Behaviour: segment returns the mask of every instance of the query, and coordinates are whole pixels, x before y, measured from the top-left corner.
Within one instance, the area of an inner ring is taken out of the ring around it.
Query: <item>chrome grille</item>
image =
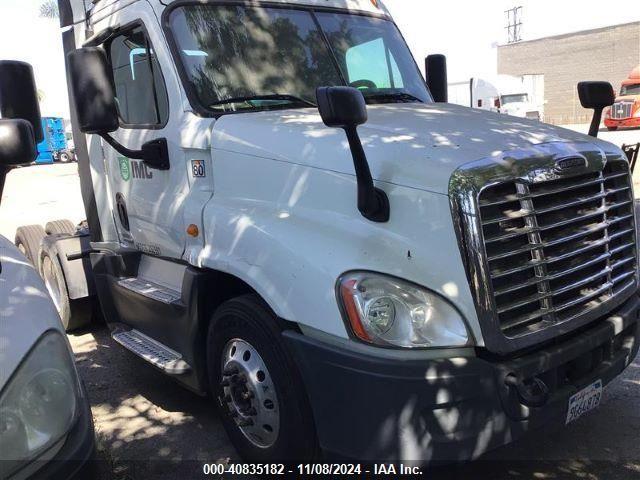
[[[618,102],[613,104],[611,108],[611,118],[616,119],[626,119],[632,117],[632,112],[633,102]]]
[[[479,196],[480,218],[491,288],[500,328],[507,338],[519,337],[580,316],[601,305],[635,282],[636,256],[633,202],[628,163],[620,158],[610,160],[603,170],[570,177],[534,183],[517,180],[503,182],[484,189]]]

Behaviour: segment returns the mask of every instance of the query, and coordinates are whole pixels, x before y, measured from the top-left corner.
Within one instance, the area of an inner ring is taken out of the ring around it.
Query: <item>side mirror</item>
[[[89,134],[96,134],[100,136],[113,148],[119,153],[129,158],[142,160],[152,168],[166,170],[170,169],[167,141],[163,138],[156,139],[144,144],[140,150],[127,149],[108,134],[119,129],[119,119],[116,104],[114,88],[111,79],[111,68],[104,50],[99,47],[84,47],[73,51],[67,55],[69,78],[71,85],[72,101],[77,113],[77,119],[81,132]]]
[[[16,166],[33,162],[37,156],[37,151],[34,133],[32,126],[28,121],[21,119],[0,119],[0,170],[4,168]]]
[[[0,198],[1,198],[6,175],[12,167],[33,162],[37,156],[36,143],[43,139],[40,113],[32,66],[23,62],[11,61],[0,61],[0,118],[0,171]]]
[[[581,105],[585,108],[594,110],[594,114],[589,131],[589,136],[597,137],[601,121],[604,108],[612,105],[615,101],[615,91],[610,83],[601,81],[588,81],[586,82],[580,82],[577,87]]]
[[[119,128],[119,123],[115,100],[114,89],[110,77],[110,67],[104,50],[98,47],[85,47],[70,52],[67,57],[72,96],[72,101],[76,110],[79,127],[83,133],[96,134],[105,134],[113,132]]]
[[[425,74],[426,82],[435,102],[440,103],[448,103],[448,90],[447,65],[446,56],[441,54],[435,54],[426,57],[425,64]]]
[[[358,188],[358,209],[364,217],[374,222],[383,223],[388,222],[390,217],[390,209],[388,197],[385,192],[374,185],[369,166],[357,129],[358,126],[364,124],[368,119],[366,103],[364,97],[360,91],[351,87],[319,87],[316,93],[318,108],[322,119],[327,127],[344,129],[348,140],[353,159]]]
[[[4,119],[19,119],[26,120],[31,125],[36,143],[44,139],[41,122],[41,117],[33,70],[29,64],[17,61],[0,61],[0,116]]]
[[[337,128],[354,128],[367,122],[368,118],[367,107],[364,97],[360,91],[351,87],[325,87],[318,89],[316,93],[319,111],[323,121],[328,127]]]

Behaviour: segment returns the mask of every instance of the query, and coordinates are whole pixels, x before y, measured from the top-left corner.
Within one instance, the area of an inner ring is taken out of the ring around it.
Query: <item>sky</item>
[[[496,73],[497,65],[496,45],[507,43],[505,10],[522,5],[523,41],[531,39],[640,20],[640,0],[609,0],[605,2],[590,0],[450,0],[445,2],[426,0],[384,0],[421,67],[427,54],[443,53],[448,56],[449,82],[464,81],[473,76],[489,76]],[[17,59],[27,61],[35,67],[37,85],[44,95],[41,107],[43,115],[68,117],[68,104],[61,37],[57,20],[39,18],[39,6],[42,0],[0,0],[0,59]]]

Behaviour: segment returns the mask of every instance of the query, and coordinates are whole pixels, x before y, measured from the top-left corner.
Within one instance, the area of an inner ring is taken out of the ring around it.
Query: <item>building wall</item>
[[[544,74],[545,94],[545,121],[556,124],[588,123],[592,114],[581,107],[577,94],[577,82],[587,80],[605,80],[610,82],[618,92],[620,85],[634,67],[640,64],[640,21],[621,25],[522,42],[498,47],[498,73],[511,75]]]

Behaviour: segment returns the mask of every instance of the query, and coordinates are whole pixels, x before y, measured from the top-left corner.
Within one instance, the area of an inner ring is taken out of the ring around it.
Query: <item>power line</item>
[[[522,40],[521,34],[522,26],[522,13],[523,7],[519,6],[505,11],[507,21],[507,25],[505,28],[508,33],[508,43],[514,43],[518,42]]]

